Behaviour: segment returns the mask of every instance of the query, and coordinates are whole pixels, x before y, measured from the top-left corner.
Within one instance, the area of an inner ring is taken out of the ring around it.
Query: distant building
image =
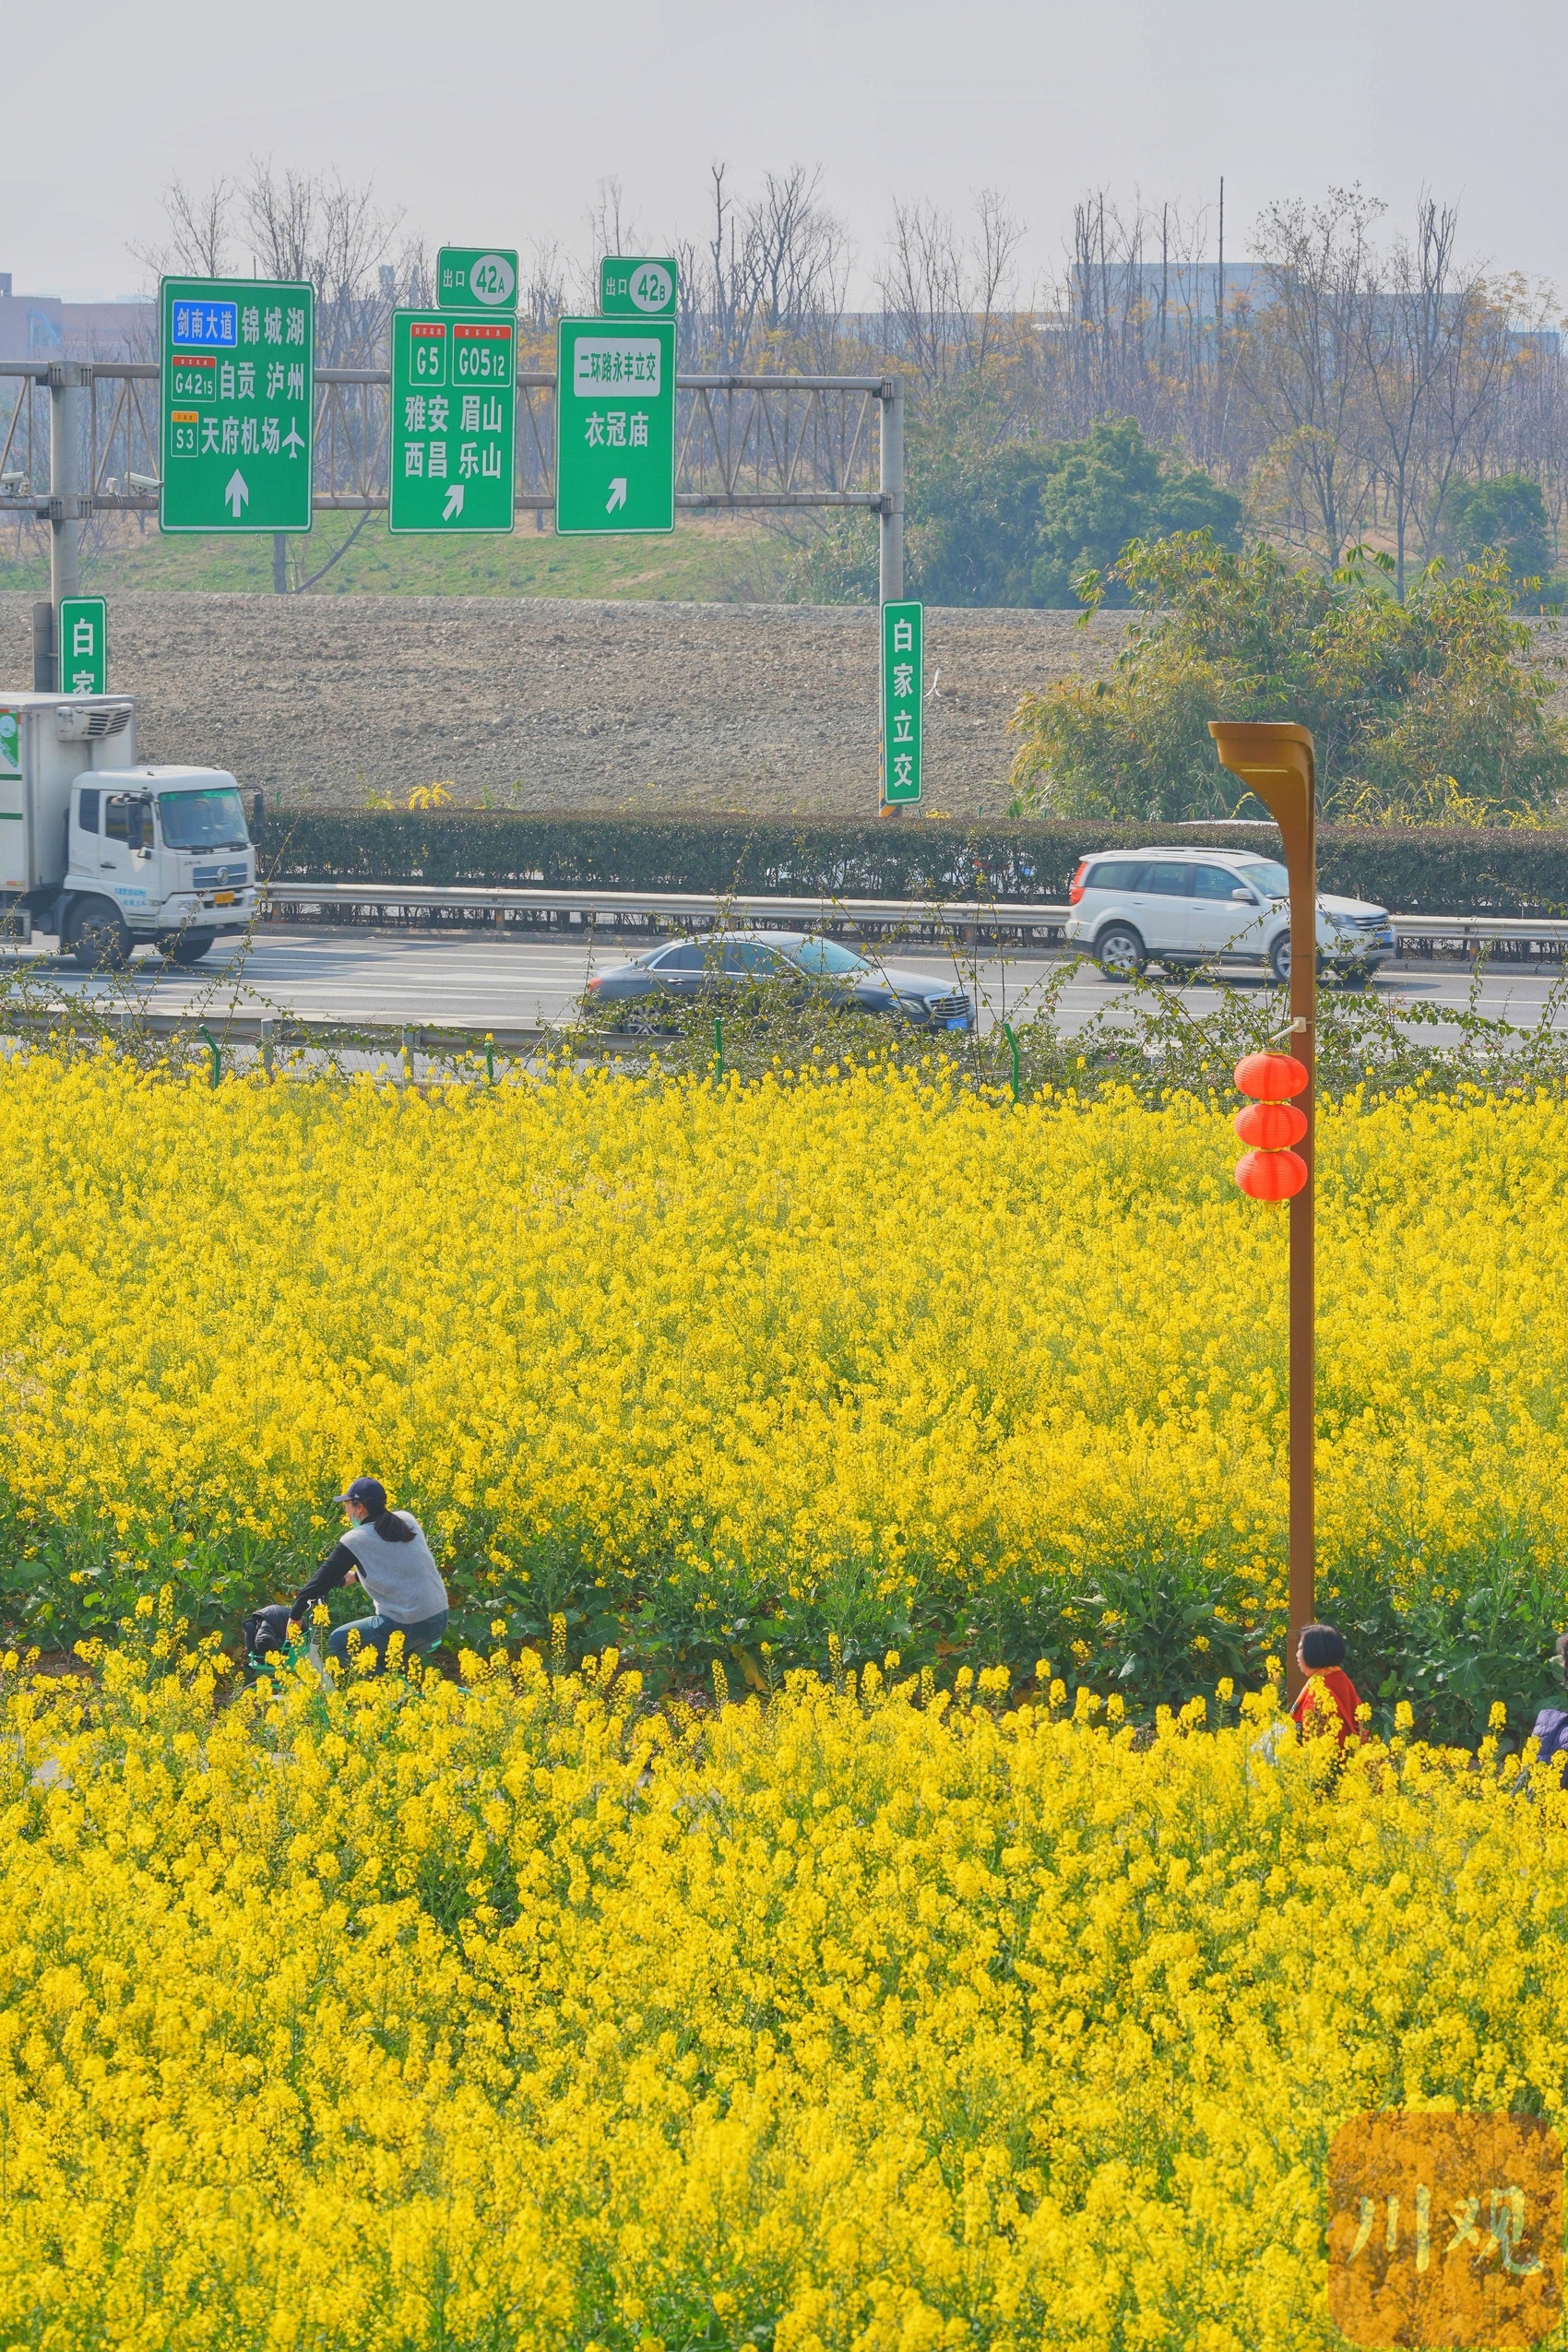
[[[1073,317],[1083,323],[1097,323],[1107,304],[1118,317],[1138,309],[1156,321],[1161,315],[1203,327],[1216,324],[1220,304],[1221,275],[1218,262],[1132,262],[1109,256],[1103,267],[1075,261],[1069,275]],[[1228,261],[1223,267],[1223,304],[1228,315],[1240,304],[1255,303],[1269,297],[1265,265]]]
[[[152,360],[157,352],[156,304],[151,302],[68,303],[53,297],[15,294],[12,273],[0,273],[0,362],[65,360]]]

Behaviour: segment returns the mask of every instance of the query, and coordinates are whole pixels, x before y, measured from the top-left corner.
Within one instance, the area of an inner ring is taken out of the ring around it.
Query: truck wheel
[[[130,933],[117,908],[108,900],[93,897],[80,903],[70,918],[68,944],[75,962],[83,970],[120,969],[128,962],[132,944]]]
[[[165,955],[174,963],[184,968],[194,967],[205,957],[214,944],[216,933],[192,931],[174,934],[161,944]]]

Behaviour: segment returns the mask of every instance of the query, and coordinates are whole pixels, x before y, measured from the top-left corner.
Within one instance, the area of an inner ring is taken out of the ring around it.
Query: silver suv
[[[1289,980],[1290,957],[1288,870],[1277,861],[1244,849],[1182,848],[1107,852],[1082,860],[1070,885],[1066,938],[1088,950],[1109,979],[1136,977],[1154,960],[1172,974],[1217,963],[1262,960],[1282,984]],[[1323,967],[1354,984],[1360,984],[1397,949],[1388,911],[1357,900],[1320,893],[1317,901],[1317,944]]]

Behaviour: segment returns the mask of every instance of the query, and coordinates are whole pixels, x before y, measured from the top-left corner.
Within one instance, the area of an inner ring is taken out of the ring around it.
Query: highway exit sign
[[[558,329],[556,413],[556,530],[561,536],[671,532],[675,515],[675,326],[672,318],[562,318]]]
[[[883,799],[887,805],[919,802],[921,793],[923,639],[923,606],[918,601],[887,602],[882,609]]]
[[[166,533],[305,532],[311,529],[314,422],[314,291],[309,283],[244,279],[206,280],[165,277],[160,286],[161,459],[160,529]]]
[[[514,528],[514,481],[516,437],[516,322],[514,316],[449,311],[405,310],[393,313],[387,525],[393,532],[510,532]]]
[[[437,303],[441,308],[477,308],[512,311],[516,309],[519,257],[516,249],[442,247],[438,252],[436,274]]]
[[[600,312],[606,315],[634,315],[673,318],[676,311],[677,287],[677,265],[672,257],[604,255],[600,263]]]
[[[107,609],[104,598],[63,598],[59,608],[58,688],[61,693],[101,695],[107,693]]]

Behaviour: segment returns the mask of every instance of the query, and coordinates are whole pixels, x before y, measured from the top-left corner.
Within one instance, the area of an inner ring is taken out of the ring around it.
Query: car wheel
[[[1124,923],[1114,923],[1102,932],[1096,943],[1096,959],[1104,976],[1109,980],[1121,980],[1141,977],[1146,968],[1147,958],[1143,941],[1135,930]]]
[[[82,902],[75,911],[70,921],[69,949],[78,968],[88,970],[121,969],[129,960],[132,943],[128,930],[119,911],[110,901],[94,897]]]
[[[1271,973],[1277,983],[1283,987],[1289,985],[1291,968],[1291,953],[1290,935],[1288,929],[1277,938],[1269,952],[1268,961]]]
[[[614,1024],[623,1033],[641,1037],[651,1037],[662,1033],[672,1026],[658,997],[649,995],[627,1000]]]

